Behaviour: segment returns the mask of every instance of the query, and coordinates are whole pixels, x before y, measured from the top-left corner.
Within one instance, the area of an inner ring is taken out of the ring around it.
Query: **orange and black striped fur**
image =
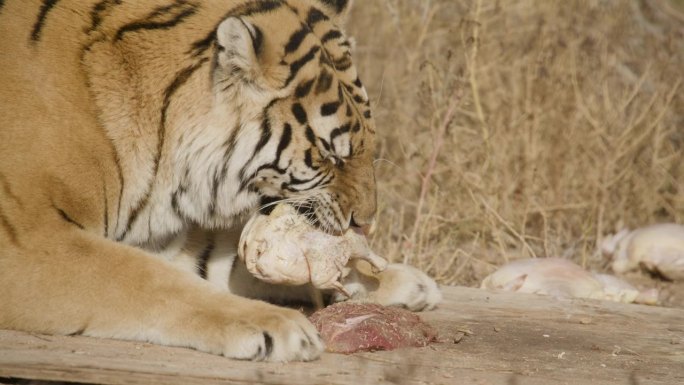
[[[374,128],[367,95],[351,62],[350,43],[338,25],[350,8],[347,0],[4,0],[0,4],[0,328],[140,340],[192,348],[236,358],[275,360],[313,360],[323,349],[314,327],[298,312],[243,297],[267,298],[272,289],[259,286],[234,262],[236,241],[245,217],[274,201],[289,200],[324,231],[340,232],[351,226],[370,227],[376,208],[373,168]]]

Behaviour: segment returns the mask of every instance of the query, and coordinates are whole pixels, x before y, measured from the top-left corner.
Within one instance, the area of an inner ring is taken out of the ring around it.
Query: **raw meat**
[[[334,304],[316,312],[309,318],[319,331],[326,344],[326,351],[347,354],[362,351],[391,350],[403,347],[421,347],[426,346],[437,339],[437,332],[429,325],[422,321],[420,317],[410,311],[396,307],[385,307],[375,304],[365,304],[348,302]]]
[[[312,283],[314,287],[321,289],[333,289],[346,293],[339,280],[349,272],[346,266],[350,258],[367,260],[378,272],[387,266],[387,261],[373,253],[364,236],[350,229],[340,236],[330,235],[315,228],[289,204],[278,204],[268,216],[259,214],[250,219],[243,230],[240,239],[238,253],[241,259],[245,261],[247,269],[257,278],[270,283],[296,285]]]
[[[641,292],[630,284],[616,277],[603,274],[594,274],[587,271],[570,261],[559,258],[536,258],[513,261],[501,267],[482,281],[481,288],[526,293],[549,295],[560,298],[587,298],[607,300],[628,303],[634,302],[648,304],[656,304],[658,299],[658,292],[654,289]]]
[[[607,237],[601,244],[604,255],[612,257],[612,267],[614,272],[621,273],[636,269],[641,266],[650,271],[659,273],[664,277],[671,280],[684,280],[684,225],[667,223],[663,224],[657,224],[631,231],[625,229],[612,236]]]

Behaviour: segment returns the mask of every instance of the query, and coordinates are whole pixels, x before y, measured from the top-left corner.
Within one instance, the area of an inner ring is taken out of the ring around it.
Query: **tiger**
[[[353,40],[342,31],[352,3],[345,0],[0,0],[0,317],[0,328],[51,334],[102,337],[184,347],[237,359],[267,361],[316,360],[325,348],[315,328],[301,312],[278,304],[297,299],[306,300],[308,289],[264,284],[250,275],[235,254],[243,223],[252,215],[263,215],[276,203],[297,205],[320,230],[336,234],[349,230],[371,232],[377,211],[377,190],[373,164],[376,128],[368,95],[352,62]],[[441,298],[437,284],[422,271],[406,265],[392,264],[382,274],[355,265],[343,283],[353,300],[400,306],[416,311],[434,308]],[[328,292],[329,301],[345,300],[344,296]]]

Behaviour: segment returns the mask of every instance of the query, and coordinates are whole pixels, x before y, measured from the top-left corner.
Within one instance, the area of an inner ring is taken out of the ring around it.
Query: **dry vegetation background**
[[[392,259],[419,266],[443,283],[473,285],[499,265],[511,259],[533,256],[564,256],[593,269],[606,270],[607,264],[596,251],[596,241],[623,225],[631,227],[666,221],[684,222],[684,11],[681,0],[554,1],[550,0],[357,0],[349,22],[349,32],[357,41],[356,62],[375,107],[374,111],[379,130],[377,173],[379,184],[379,228],[373,240],[375,249]]]

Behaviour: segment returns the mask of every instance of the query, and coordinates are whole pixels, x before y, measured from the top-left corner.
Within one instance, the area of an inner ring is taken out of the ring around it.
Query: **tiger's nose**
[[[368,221],[357,221],[357,218],[352,214],[350,223],[350,227],[356,232],[360,234],[366,236],[371,236],[374,232],[376,227],[375,222],[376,224],[375,218],[372,218]]]

